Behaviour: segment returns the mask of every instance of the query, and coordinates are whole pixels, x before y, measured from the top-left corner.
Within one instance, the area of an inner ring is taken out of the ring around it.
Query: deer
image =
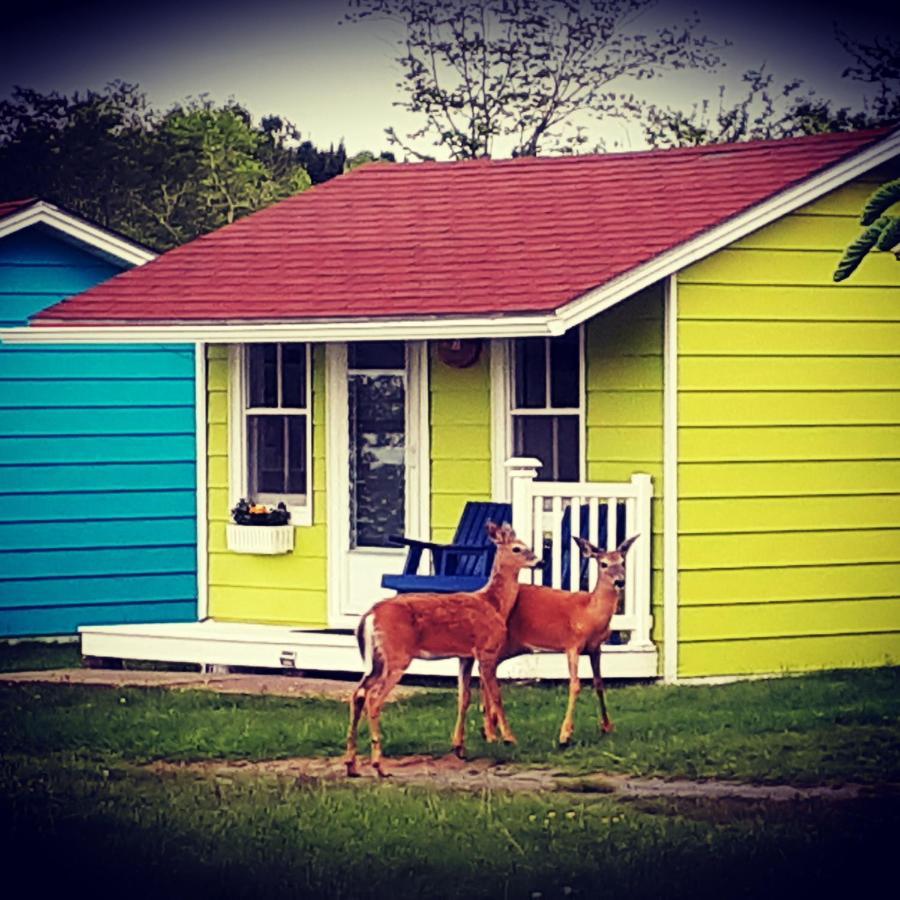
[[[578,667],[580,655],[589,655],[593,676],[593,685],[599,698],[602,731],[609,734],[615,728],[608,714],[600,668],[601,645],[610,637],[612,617],[617,610],[625,583],[625,555],[640,535],[633,535],[611,551],[600,550],[584,538],[574,536],[583,557],[597,559],[598,577],[592,591],[566,591],[538,585],[520,584],[516,601],[507,621],[506,638],[499,655],[499,662],[520,655],[536,651],[563,652],[567,658],[569,673],[568,705],[559,736],[559,746],[568,746],[574,732],[574,710],[581,688]],[[468,705],[473,658],[460,658],[459,675],[459,705],[463,716]],[[485,732],[493,731],[490,709],[485,705]]]
[[[383,705],[413,659],[433,659],[468,657],[478,661],[486,712],[485,736],[488,741],[496,741],[495,722],[505,742],[516,744],[516,739],[506,719],[496,673],[500,653],[505,643],[507,618],[516,600],[519,572],[538,564],[538,557],[525,543],[518,539],[510,526],[488,522],[485,529],[496,548],[492,569],[484,587],[474,592],[403,594],[377,602],[361,617],[356,634],[366,670],[350,699],[350,722],[344,761],[348,777],[358,777],[357,758],[357,735],[359,722],[364,708],[369,722],[372,765],[379,777],[385,777],[380,720]],[[454,752],[462,758],[464,754],[464,712],[461,693],[458,719],[452,737]]]

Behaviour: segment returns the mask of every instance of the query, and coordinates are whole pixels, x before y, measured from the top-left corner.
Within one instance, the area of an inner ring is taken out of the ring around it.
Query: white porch
[[[567,514],[571,523],[585,522],[590,542],[611,549],[626,536],[641,535],[628,556],[626,584],[621,610],[611,621],[619,642],[604,645],[603,670],[605,678],[655,678],[658,674],[658,650],[651,640],[651,509],[652,487],[649,476],[637,474],[627,483],[565,483],[536,481],[538,460],[516,459],[508,461],[513,507],[513,524],[519,535],[550,556],[541,576],[545,583],[565,589],[577,589],[578,564],[570,565],[569,583],[562,584],[562,521]],[[226,622],[209,619],[193,623],[141,624],[81,627],[82,654],[91,657],[327,673],[361,673],[362,667],[355,636],[342,619],[329,630],[312,630],[279,625]],[[518,657],[502,663],[500,676],[515,679],[567,679],[567,666],[563,654],[543,653]],[[414,660],[409,674],[456,677],[457,660]],[[591,677],[587,657],[581,660],[581,677]],[[588,578],[591,584],[597,575],[593,560]]]

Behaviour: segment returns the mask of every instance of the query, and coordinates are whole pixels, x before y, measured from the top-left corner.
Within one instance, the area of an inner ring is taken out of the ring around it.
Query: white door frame
[[[349,546],[349,471],[346,457],[349,440],[347,372],[347,343],[328,343],[326,347],[326,459],[328,584],[327,589],[328,622],[330,628],[353,628],[359,616],[346,613],[344,607],[349,584],[345,555]],[[406,492],[406,534],[427,540],[430,536],[430,460],[429,389],[427,343],[423,341],[411,341],[407,343]]]

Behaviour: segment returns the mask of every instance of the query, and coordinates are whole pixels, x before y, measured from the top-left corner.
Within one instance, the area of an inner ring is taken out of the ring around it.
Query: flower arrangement
[[[256,504],[245,498],[241,498],[231,512],[234,522],[239,525],[264,526],[280,526],[289,524],[291,516],[284,503],[280,501],[275,508],[262,504]]]

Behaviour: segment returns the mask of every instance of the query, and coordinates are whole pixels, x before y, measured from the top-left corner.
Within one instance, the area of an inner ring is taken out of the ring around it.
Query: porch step
[[[310,672],[345,672],[362,674],[362,664],[353,631],[341,629],[315,631],[279,626],[206,621],[193,623],[135,624],[108,626],[83,626],[80,630],[82,654],[94,657],[206,665],[299,670]],[[638,649],[619,645],[604,647],[603,676],[610,679],[653,678],[659,673],[656,647]],[[511,659],[500,665],[499,674],[501,678],[567,680],[566,658],[560,654],[534,654]],[[414,660],[408,671],[415,675],[457,677],[456,659],[443,660]],[[591,677],[589,662],[585,656],[581,661],[580,673],[583,678]]]

